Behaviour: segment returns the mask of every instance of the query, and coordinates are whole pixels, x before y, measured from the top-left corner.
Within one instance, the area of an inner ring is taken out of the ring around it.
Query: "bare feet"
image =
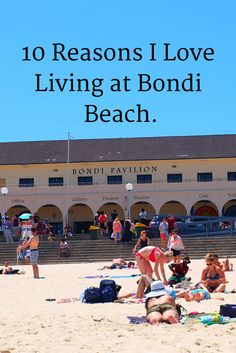
[[[179,323],[178,319],[177,319],[173,316],[169,316],[168,319],[170,323],[171,324],[175,324]]]

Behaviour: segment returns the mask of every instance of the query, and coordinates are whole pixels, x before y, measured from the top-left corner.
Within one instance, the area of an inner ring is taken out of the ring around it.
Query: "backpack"
[[[113,302],[117,299],[117,295],[121,287],[116,285],[116,283],[114,280],[110,280],[106,279],[100,282],[100,290],[102,297],[102,301],[103,303],[108,302]]]
[[[100,289],[96,287],[90,287],[85,290],[84,295],[83,301],[87,303],[101,303],[102,301],[102,295]]]
[[[223,305],[220,305],[220,315],[232,318],[236,318],[236,304],[227,304]]]

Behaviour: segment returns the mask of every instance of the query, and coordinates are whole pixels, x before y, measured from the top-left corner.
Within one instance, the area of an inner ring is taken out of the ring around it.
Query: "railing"
[[[231,236],[236,235],[236,217],[205,217],[191,216],[176,216],[177,221],[176,223],[176,227],[178,230],[178,234],[183,237],[190,236],[195,236],[199,237],[204,236],[230,235]],[[159,225],[160,221],[156,221],[152,226],[148,227],[150,231],[155,236],[159,236]],[[167,215],[159,215],[160,220]]]

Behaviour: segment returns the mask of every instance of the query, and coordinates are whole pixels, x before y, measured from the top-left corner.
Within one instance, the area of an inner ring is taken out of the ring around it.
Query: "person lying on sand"
[[[120,258],[115,258],[117,259],[113,259],[112,263],[109,267],[109,265],[104,266],[99,270],[108,269],[122,269],[128,267],[130,267],[134,268],[135,264],[134,262],[126,262],[124,259]]]
[[[170,287],[165,287],[162,281],[158,280],[151,283],[151,290],[146,296],[147,299],[145,304],[146,312],[146,318],[149,323],[153,325],[157,325],[162,322],[165,322],[170,324],[174,324],[179,323],[180,311],[178,307],[175,302],[175,295],[173,289]]]

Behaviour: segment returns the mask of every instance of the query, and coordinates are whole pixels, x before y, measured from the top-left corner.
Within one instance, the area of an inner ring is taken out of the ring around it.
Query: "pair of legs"
[[[161,249],[166,249],[167,245],[167,237],[165,233],[160,233],[161,243]]]
[[[33,270],[33,274],[34,278],[39,278],[39,271],[38,266],[39,265],[35,264],[33,265],[32,266]]]
[[[180,323],[179,322],[179,314],[177,311],[175,301],[173,297],[169,295],[164,295],[158,298],[152,298],[148,300],[147,305],[147,315],[146,317],[148,322],[153,325],[157,325],[161,322],[166,322],[172,324]]]
[[[147,275],[142,275],[139,280],[138,282],[138,286],[136,296],[137,299],[142,299],[143,297],[143,295],[145,291],[145,289],[147,289],[153,281],[152,277],[151,277]]]
[[[121,232],[117,231],[115,231],[113,232],[114,236],[114,240],[115,242],[120,241],[121,241],[122,237],[121,236]]]
[[[37,261],[38,263],[38,250],[30,250],[30,259],[33,271],[33,277],[35,278],[39,278],[39,271]]]
[[[233,271],[233,264],[229,262],[229,261],[228,257],[226,260],[222,261],[222,269],[224,272],[229,271]]]
[[[184,297],[186,301],[200,301],[206,299],[210,299],[210,293],[203,289],[196,289],[194,290],[190,290],[190,291],[186,293]]]
[[[181,258],[180,254],[181,256],[181,251],[179,250],[171,249],[171,250],[173,253],[173,262],[175,263],[179,263],[181,262]]]
[[[152,278],[153,270],[151,265],[149,261],[145,260],[145,258],[141,256],[137,253],[135,257],[137,264],[142,275],[147,275],[151,278]]]
[[[206,286],[207,290],[211,293],[219,293],[224,292],[224,291],[226,287],[226,285],[222,283],[220,284],[216,287],[212,287]]]

